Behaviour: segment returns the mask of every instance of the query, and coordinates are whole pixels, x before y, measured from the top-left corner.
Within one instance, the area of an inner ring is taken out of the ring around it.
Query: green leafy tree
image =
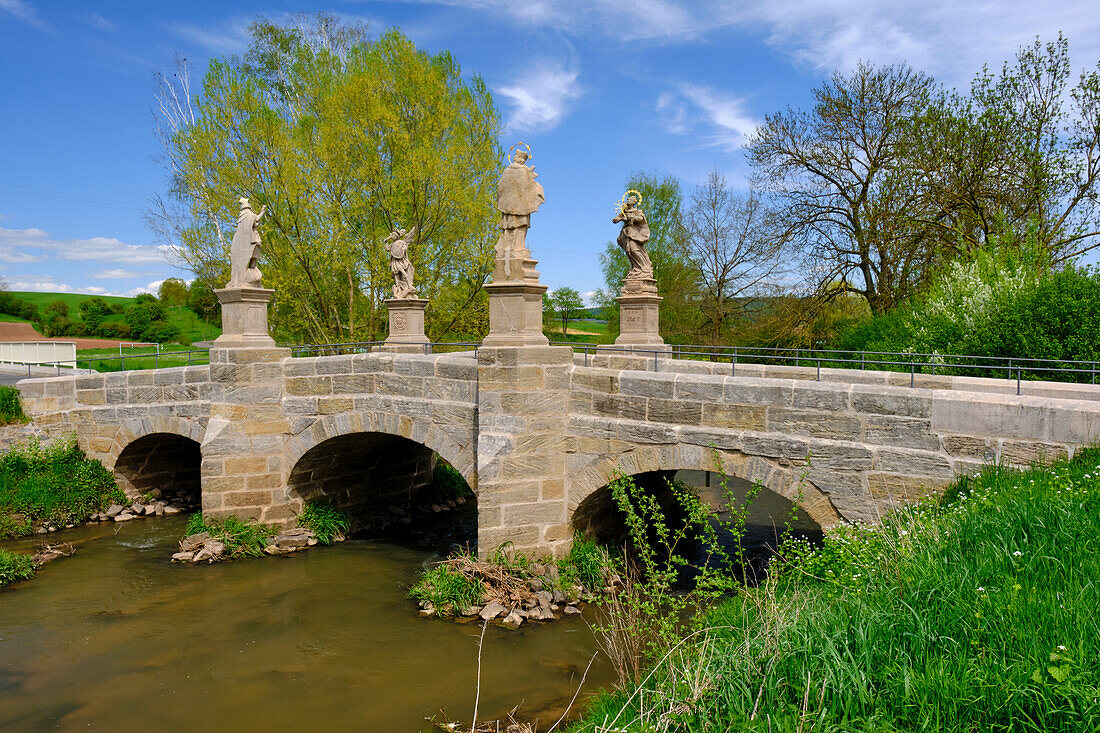
[[[173,339],[179,336],[179,331],[177,327],[167,322],[167,308],[154,296],[146,292],[137,296],[135,303],[126,310],[124,318],[130,330],[130,335],[137,340],[162,343]]]
[[[478,337],[486,331],[487,301],[482,286],[491,271],[497,217],[492,204],[502,154],[499,143],[500,121],[485,83],[477,75],[464,79],[455,60],[446,52],[430,56],[395,29],[369,41],[364,29],[322,14],[309,21],[284,26],[261,20],[251,26],[251,44],[243,58],[213,59],[203,81],[201,95],[192,95],[185,73],[162,78],[160,133],[173,188],[152,212],[158,231],[178,245],[184,261],[207,283],[227,282],[228,246],[236,220],[238,195],[268,207],[262,230],[264,284],[277,290],[271,324],[281,338],[317,341],[375,340],[385,333],[384,300],[391,293],[392,278],[380,240],[395,227],[418,228],[409,256],[416,268],[418,295],[432,299],[426,330],[432,338]]]
[[[187,307],[206,322],[219,326],[221,322],[221,312],[219,303],[211,285],[203,279],[197,278],[188,285]]]
[[[161,284],[158,289],[158,297],[165,305],[172,306],[186,305],[189,294],[188,286],[183,280],[176,278],[167,278]]]
[[[79,308],[81,316],[81,320],[89,334],[98,334],[106,317],[112,314],[111,308],[103,298],[90,298],[85,300],[81,301]]]
[[[569,321],[577,319],[580,313],[585,307],[583,299],[575,289],[568,287],[561,287],[555,289],[549,298],[552,310],[561,323],[563,336],[567,336],[567,329]]]
[[[661,333],[667,341],[683,343],[690,340],[699,329],[699,316],[696,304],[698,288],[696,271],[689,259],[689,236],[683,220],[683,195],[679,181],[673,176],[660,177],[644,173],[634,173],[625,186],[641,193],[641,207],[646,215],[651,234],[647,247],[654,269],[659,295],[663,297],[659,316]],[[609,241],[600,256],[606,289],[597,297],[605,309],[612,332],[618,328],[619,314],[614,298],[619,295],[623,281],[629,270],[629,263],[625,254],[615,241]]]

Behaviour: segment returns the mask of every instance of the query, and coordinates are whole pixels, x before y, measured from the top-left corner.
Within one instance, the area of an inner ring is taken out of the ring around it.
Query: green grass
[[[113,503],[125,503],[125,498],[110,472],[99,462],[87,458],[73,439],[43,448],[35,439],[0,456],[0,540],[30,533],[35,522],[60,526],[87,521],[91,515],[104,510]]]
[[[189,516],[185,537],[205,531],[225,543],[228,556],[232,558],[258,557],[263,555],[263,549],[277,532],[277,528],[251,520],[244,521],[232,516],[221,519],[206,521],[200,512]]]
[[[19,391],[15,387],[7,386],[0,386],[0,425],[4,425],[19,422],[25,422],[27,419],[23,411],[21,404]]]
[[[878,527],[850,526],[833,531],[820,551],[792,544],[784,550],[790,563],[758,588],[748,590],[710,610],[705,628],[675,647],[638,683],[600,697],[574,730],[581,731],[938,731],[1088,732],[1100,730],[1100,478],[1100,450],[1086,450],[1073,461],[1022,472],[992,467],[976,478],[960,481],[941,501],[898,512]]]
[[[124,348],[122,354],[126,359],[119,359],[119,348],[77,349],[77,366],[101,372],[109,372],[126,370],[162,368],[203,364],[209,363],[207,353],[186,346],[172,345],[161,346],[160,356],[155,355],[156,347],[150,346],[130,347]],[[104,360],[94,359],[98,356],[116,358]],[[139,354],[154,354],[150,356],[130,356]],[[203,352],[187,354],[186,351]]]
[[[483,582],[477,579],[467,577],[444,562],[424,571],[419,579],[409,591],[409,597],[421,602],[431,603],[439,615],[460,615],[466,608],[481,604],[486,590]]]
[[[0,587],[13,583],[32,578],[36,571],[33,560],[30,556],[14,552],[0,547]]]
[[[19,317],[4,313],[0,313],[0,322],[9,323],[32,323],[25,319]]]
[[[475,496],[466,481],[458,471],[442,458],[437,458],[437,462],[433,468],[433,476],[430,494],[435,500],[441,501],[467,499]]]
[[[569,321],[568,335],[563,337],[560,319],[551,320],[549,316],[544,316],[544,333],[553,341],[566,341],[574,343],[608,344],[613,342],[615,335],[609,332],[609,323],[601,321]],[[583,331],[587,333],[577,333]]]
[[[110,305],[121,305],[125,307],[133,304],[135,298],[114,296],[100,296],[88,294],[41,292],[11,292],[12,296],[31,303],[41,310],[47,305],[59,300],[64,302],[69,306],[70,314],[79,313],[80,302],[94,298],[101,298]]]
[[[351,526],[350,517],[345,513],[330,506],[311,501],[305,503],[302,513],[298,517],[298,525],[312,530],[320,544],[330,545],[338,535],[346,535]]]

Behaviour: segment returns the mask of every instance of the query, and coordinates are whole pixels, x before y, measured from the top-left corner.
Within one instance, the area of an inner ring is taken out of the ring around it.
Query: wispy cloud
[[[0,10],[5,11],[19,20],[41,30],[49,30],[48,24],[41,20],[38,16],[37,10],[26,0],[0,0]]]
[[[559,124],[568,112],[572,104],[583,93],[579,82],[579,71],[567,69],[564,65],[548,63],[534,66],[507,84],[496,87],[496,93],[506,99],[512,110],[507,122],[507,129],[512,132],[545,132],[551,130]]]
[[[108,20],[98,13],[90,12],[81,17],[86,24],[99,30],[110,32],[117,30],[117,25]]]
[[[47,257],[19,260],[24,262],[37,261],[48,258],[73,261],[91,261],[127,264],[166,264],[174,251],[172,247],[164,245],[131,245],[110,237],[95,237],[84,239],[53,239],[45,231],[35,228],[21,229],[11,229],[0,227],[0,251],[12,251],[34,249],[47,251]]]
[[[178,36],[191,43],[202,47],[212,52],[220,54],[228,53],[235,54],[243,52],[248,47],[248,29],[252,19],[242,17],[238,17],[231,20],[206,26],[200,26],[188,23],[177,22],[169,24],[169,29]]]
[[[76,292],[76,289],[70,285],[57,281],[54,277],[46,275],[26,275],[17,280],[9,281],[8,286],[11,291],[52,292],[65,293],[72,292]]]
[[[675,90],[662,91],[657,100],[655,106],[660,122],[668,132],[681,135],[695,133],[704,147],[717,147],[731,153],[741,148],[750,134],[758,127],[759,121],[748,110],[744,99],[714,88],[694,83],[680,83]]]
[[[96,279],[132,279],[153,274],[146,271],[141,271],[129,270],[122,268],[116,268],[99,271],[89,276]]]

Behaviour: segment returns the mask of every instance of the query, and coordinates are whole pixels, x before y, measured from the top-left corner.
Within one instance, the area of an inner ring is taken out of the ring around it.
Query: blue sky
[[[168,69],[176,52],[186,56],[200,76],[209,58],[239,53],[247,46],[247,27],[259,15],[278,22],[296,13],[323,10],[367,23],[373,34],[397,25],[423,49],[452,51],[466,73],[484,76],[508,124],[501,143],[528,142],[547,197],[527,237],[545,283],[591,291],[603,285],[597,254],[614,235],[613,208],[631,171],[676,175],[689,191],[714,167],[742,186],[748,171],[740,146],[762,116],[787,106],[807,106],[811,89],[835,69],[846,69],[862,58],[881,64],[905,60],[951,86],[964,86],[984,62],[995,68],[1037,35],[1052,40],[1061,30],[1069,37],[1075,66],[1093,65],[1100,57],[1100,17],[1093,0],[956,2],[937,0],[797,0],[762,2],[643,0],[392,0],[388,2],[189,1],[168,3],[101,0],[0,0],[0,238],[0,274],[12,289],[129,294],[156,287],[164,277],[191,277],[172,263],[172,249],[156,242],[143,221],[150,197],[165,188],[165,173],[157,162],[152,113],[155,71]]]

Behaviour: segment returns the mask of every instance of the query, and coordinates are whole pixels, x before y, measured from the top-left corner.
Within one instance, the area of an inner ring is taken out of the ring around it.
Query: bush
[[[206,521],[200,512],[189,517],[185,536],[206,532],[225,543],[228,556],[232,558],[255,557],[262,556],[269,541],[278,531],[275,527],[252,520],[243,521],[236,517],[230,516],[220,519]]]
[[[30,556],[13,552],[0,547],[0,587],[16,582],[29,579],[34,576],[36,570],[33,560]]]
[[[73,439],[43,448],[36,439],[12,449],[0,458],[0,539],[28,534],[35,522],[57,526],[86,522],[93,514],[103,511],[113,503],[126,503],[125,495],[119,490],[112,474],[98,461],[87,458]]]
[[[453,499],[457,500],[472,497],[473,493],[466,481],[458,471],[445,460],[438,458],[433,470],[433,483],[432,495],[441,500]]]
[[[26,417],[22,409],[19,390],[14,387],[6,386],[0,386],[0,425],[25,421]]]
[[[351,526],[350,517],[345,513],[330,506],[311,501],[305,503],[302,513],[298,516],[298,526],[310,528],[321,544],[330,545],[338,535],[343,536],[347,534]]]

